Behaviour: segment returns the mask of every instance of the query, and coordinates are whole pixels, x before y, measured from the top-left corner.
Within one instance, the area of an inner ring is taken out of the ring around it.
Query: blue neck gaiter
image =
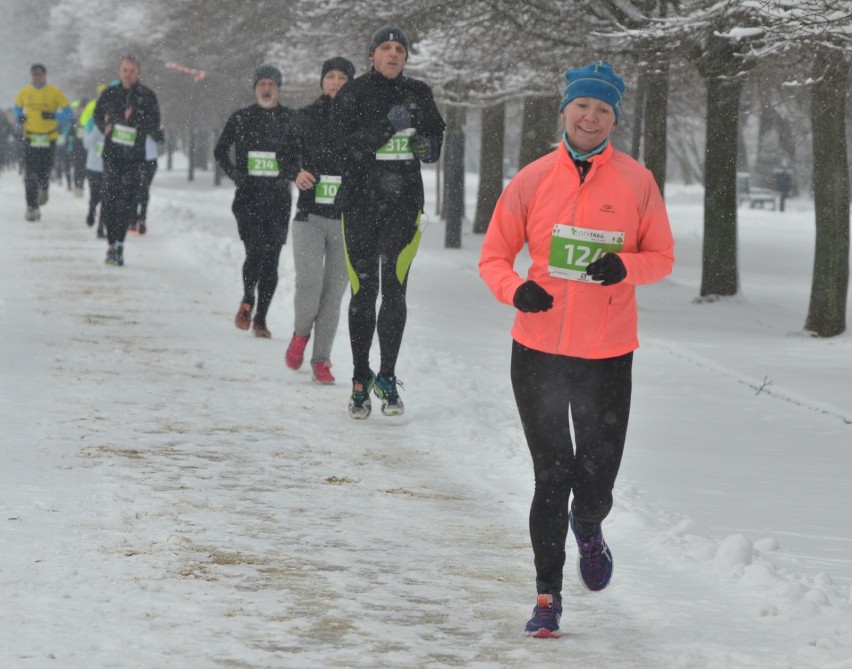
[[[567,131],[563,131],[563,142],[573,159],[577,161],[586,161],[591,157],[600,153],[605,149],[609,142],[609,136],[596,148],[585,154],[581,154],[574,149],[570,144],[567,137]]]

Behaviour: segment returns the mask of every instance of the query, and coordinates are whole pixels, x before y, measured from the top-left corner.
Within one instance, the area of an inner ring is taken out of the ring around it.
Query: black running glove
[[[240,172],[234,168],[227,175],[233,180],[237,187],[241,187],[246,183],[247,179],[247,175]]]
[[[426,162],[430,157],[432,152],[432,147],[429,139],[420,135],[414,135],[411,139],[410,146],[414,155],[419,159]]]
[[[387,117],[393,127],[395,132],[399,132],[408,128],[411,127],[411,116],[410,114],[403,105],[396,105],[388,111]]]
[[[586,274],[595,281],[602,281],[601,285],[607,286],[616,284],[620,282],[626,277],[627,273],[626,267],[618,255],[613,253],[609,253],[588,265],[586,269]]]
[[[554,298],[548,293],[538,284],[532,280],[528,280],[518,287],[513,298],[513,304],[519,311],[531,313],[546,311],[552,308]]]

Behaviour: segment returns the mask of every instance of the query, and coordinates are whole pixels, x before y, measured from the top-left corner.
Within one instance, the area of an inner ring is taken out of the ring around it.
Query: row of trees
[[[849,177],[846,138],[848,60],[852,46],[852,7],[847,0],[474,0],[462,3],[446,0],[331,0],[324,2],[257,0],[241,3],[211,0],[200,6],[187,0],[155,0],[136,7],[116,6],[103,0],[58,0],[49,18],[53,42],[76,73],[89,75],[88,86],[109,75],[118,53],[132,49],[142,55],[144,76],[159,91],[170,122],[218,127],[231,110],[251,99],[250,76],[258,63],[271,60],[282,67],[290,104],[306,102],[317,94],[319,64],[330,55],[347,55],[362,69],[368,67],[366,45],[374,28],[392,20],[407,30],[413,45],[408,72],[428,81],[444,106],[448,122],[444,213],[449,220],[447,245],[461,243],[457,228],[463,215],[458,186],[463,174],[465,115],[472,109],[481,110],[480,190],[473,227],[482,233],[504,182],[505,102],[524,100],[520,165],[544,153],[557,135],[555,108],[566,67],[605,58],[626,76],[629,86],[624,127],[619,130],[630,152],[647,165],[664,191],[667,176],[679,171],[683,178],[704,181],[704,244],[700,299],[709,300],[738,293],[736,176],[751,150],[758,180],[785,159],[805,186],[812,180],[817,232],[812,294],[805,328],[823,337],[844,332],[849,273]],[[169,59],[212,72],[201,83],[160,66]]]

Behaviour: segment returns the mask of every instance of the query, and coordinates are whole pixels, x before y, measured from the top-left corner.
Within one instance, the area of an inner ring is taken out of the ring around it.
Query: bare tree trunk
[[[816,55],[811,111],[813,135],[814,169],[813,178],[816,226],[816,238],[812,287],[805,329],[821,337],[835,336],[844,332],[849,275],[850,225],[849,184],[845,120],[846,111],[847,67],[842,52],[820,49]]]
[[[737,209],[736,186],[738,121],[742,80],[736,77],[712,76],[705,78],[707,89],[707,124],[705,150],[704,239],[703,243],[701,297],[736,295],[738,288],[737,244]]]
[[[737,136],[739,131],[740,99],[743,85],[741,79],[736,76],[724,76],[717,69],[704,78],[707,83],[707,134],[704,152],[704,240],[701,271],[701,297],[736,295],[739,282],[737,267]]]
[[[644,73],[640,73],[638,77],[635,98],[634,114],[633,118],[630,155],[636,160],[640,160],[642,145],[644,118],[645,114],[647,86],[646,83],[646,77]]]
[[[444,150],[445,177],[444,197],[442,211],[442,215],[446,223],[445,234],[445,248],[461,248],[462,242],[462,223],[464,219],[464,196],[465,192],[464,171],[465,137],[464,132],[465,108],[458,106],[450,106],[447,111],[447,127]]]
[[[519,164],[521,168],[552,150],[552,143],[558,139],[557,124],[559,98],[552,96],[526,97],[524,101],[522,138],[520,150]]]
[[[651,171],[660,190],[664,195],[667,166],[667,122],[669,81],[668,62],[663,62],[645,76],[645,105],[644,136],[643,140],[644,148],[644,164]]]
[[[476,211],[473,226],[473,233],[483,233],[487,231],[494,208],[503,188],[503,165],[505,118],[504,104],[502,102],[482,110],[482,133],[479,188],[478,189]]]

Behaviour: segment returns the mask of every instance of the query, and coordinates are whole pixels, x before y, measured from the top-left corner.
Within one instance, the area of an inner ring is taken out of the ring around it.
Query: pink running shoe
[[[335,384],[335,379],[330,371],[331,363],[326,361],[322,362],[312,363],[313,375],[313,382],[320,384]]]
[[[285,360],[288,367],[294,370],[300,369],[303,363],[304,357],[304,352],[310,336],[305,337],[299,336],[294,333],[285,355]]]

